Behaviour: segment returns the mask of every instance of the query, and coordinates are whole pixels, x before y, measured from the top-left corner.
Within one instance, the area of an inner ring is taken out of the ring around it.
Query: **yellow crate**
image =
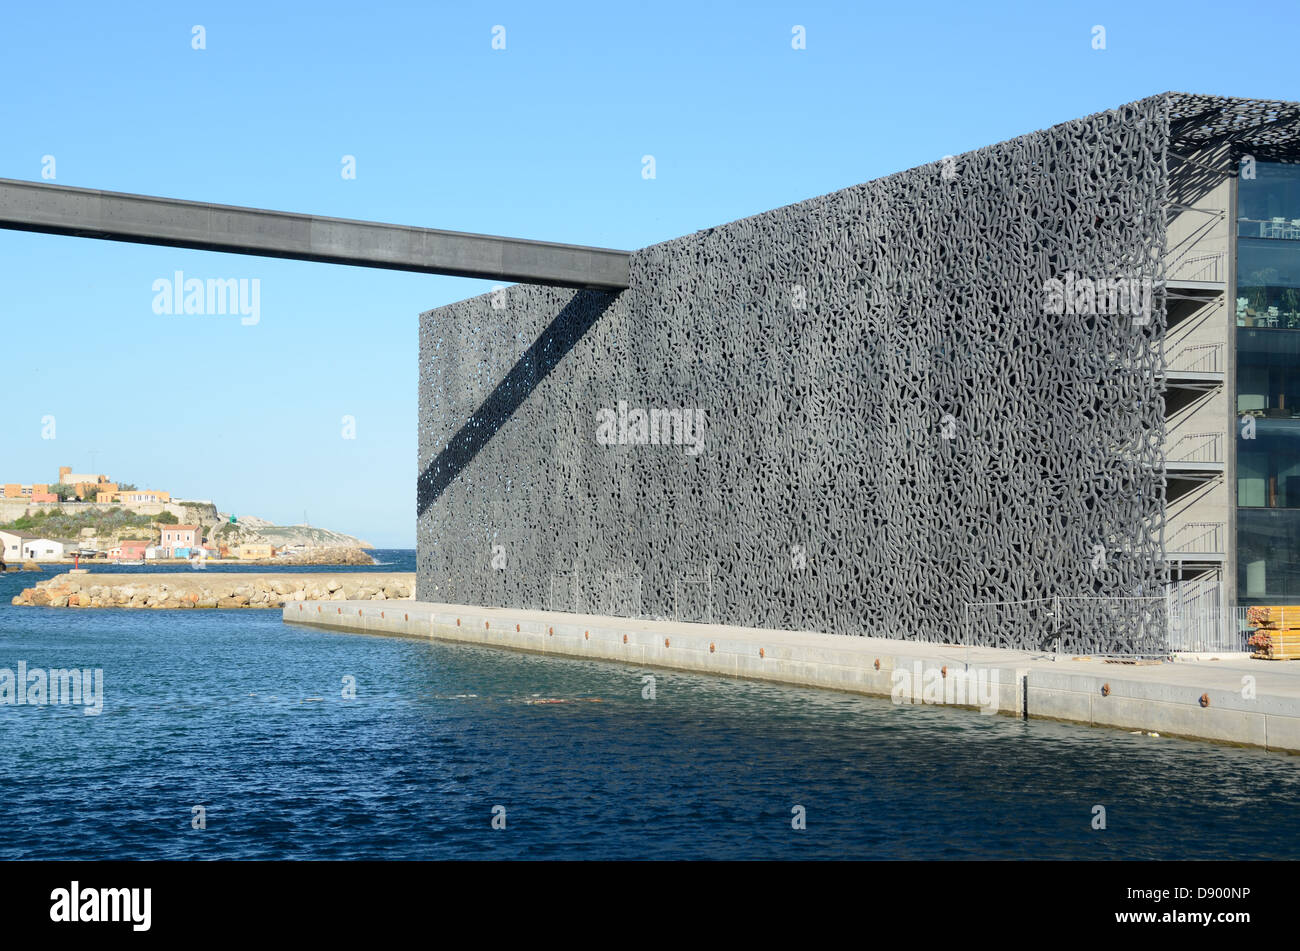
[[[1300,605],[1274,605],[1270,606],[1259,606],[1249,609],[1249,616],[1257,616],[1261,618],[1260,625],[1268,627],[1285,622],[1287,626],[1300,628]]]
[[[1280,660],[1300,659],[1300,632],[1286,632],[1260,631],[1268,636],[1269,642],[1268,652],[1262,651],[1255,652],[1251,656],[1259,659]]]

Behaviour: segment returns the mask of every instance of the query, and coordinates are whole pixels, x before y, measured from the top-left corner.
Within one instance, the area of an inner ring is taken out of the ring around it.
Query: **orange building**
[[[156,490],[121,489],[118,483],[110,481],[108,475],[96,474],[74,473],[69,466],[61,466],[59,470],[59,483],[69,486],[78,500],[84,500],[93,492],[98,503],[165,503],[171,500],[170,493]],[[49,484],[3,484],[0,493],[4,499],[14,499],[42,503],[59,501],[58,497],[51,493]]]
[[[148,502],[166,503],[170,501],[170,496],[168,492],[153,490],[124,490],[118,492],[114,501],[127,503]]]
[[[73,473],[70,467],[63,466],[59,468],[59,482],[72,488],[77,499],[84,500],[89,493],[96,492],[98,500],[107,501],[113,501],[112,497],[118,490],[117,484],[110,481],[107,475],[97,474]],[[98,499],[100,493],[107,497]]]
[[[47,484],[33,484],[29,485],[17,484],[3,484],[3,497],[7,499],[20,499],[26,501],[47,501],[46,496],[50,496],[48,500],[57,501],[57,497],[50,495]]]
[[[70,467],[64,466],[59,468],[59,482],[69,485],[85,484],[94,485],[109,482],[107,475],[97,474],[73,473]]]
[[[99,483],[81,482],[71,483],[78,500],[84,500],[92,491],[96,496],[96,501],[103,502],[115,501],[114,496],[118,491],[118,484],[105,481]]]

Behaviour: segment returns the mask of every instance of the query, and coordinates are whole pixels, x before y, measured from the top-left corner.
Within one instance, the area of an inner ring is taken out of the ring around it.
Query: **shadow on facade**
[[[618,291],[579,290],[459,430],[420,476],[417,486],[417,517],[422,516],[450,484],[521,406],[541,381],[546,378],[618,298]]]

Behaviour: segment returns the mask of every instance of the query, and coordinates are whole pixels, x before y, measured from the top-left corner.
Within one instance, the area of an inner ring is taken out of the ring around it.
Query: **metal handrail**
[[[1185,434],[1172,446],[1166,456],[1168,462],[1203,462],[1216,463],[1223,462],[1222,443],[1224,434],[1220,432]],[[1188,449],[1180,452],[1180,447],[1187,443],[1191,443]]]
[[[1205,254],[1180,256],[1168,269],[1166,280],[1178,280],[1216,282],[1221,282],[1226,256],[1226,251]],[[1184,273],[1187,266],[1201,264],[1199,269]]]
[[[1224,345],[1220,343],[1210,343],[1186,346],[1179,349],[1170,360],[1168,369],[1172,371],[1189,372],[1222,372],[1221,357]]]
[[[1179,210],[1200,212],[1208,216],[1207,220],[1193,228],[1172,247],[1168,247],[1165,254],[1166,280],[1191,280],[1211,282],[1223,282],[1226,271],[1226,249],[1205,253],[1193,254],[1200,242],[1213,234],[1218,223],[1226,219],[1226,208],[1195,208],[1187,207]],[[1176,216],[1170,218],[1171,223]]]
[[[1167,539],[1166,549],[1170,551],[1220,554],[1224,552],[1223,542],[1226,526],[1225,522],[1188,522],[1179,526]],[[1209,545],[1201,545],[1202,539],[1210,539]],[[1190,536],[1178,543],[1179,536]]]
[[[1222,652],[1237,653],[1246,650],[1245,640],[1231,611],[1225,609],[1221,579],[1182,581],[1169,585],[1168,625],[1169,645],[1174,652]]]

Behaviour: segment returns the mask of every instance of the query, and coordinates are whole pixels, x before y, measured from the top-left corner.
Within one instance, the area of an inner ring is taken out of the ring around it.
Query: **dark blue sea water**
[[[895,706],[885,700],[404,639],[334,633],[283,625],[278,611],[100,611],[11,607],[8,599],[36,575],[0,575],[0,668],[103,668],[106,703],[96,718],[68,706],[0,706],[0,858],[1213,858],[1300,858],[1300,757],[928,707]],[[1107,829],[1091,829],[1094,804],[1106,807]],[[195,805],[205,806],[207,829],[190,828]],[[644,673],[655,676],[655,700],[642,699]],[[491,828],[495,806],[505,807],[506,829]],[[356,699],[342,698],[344,677],[356,678]],[[796,805],[806,811],[806,830],[791,828]],[[412,552],[384,559],[410,566]]]

